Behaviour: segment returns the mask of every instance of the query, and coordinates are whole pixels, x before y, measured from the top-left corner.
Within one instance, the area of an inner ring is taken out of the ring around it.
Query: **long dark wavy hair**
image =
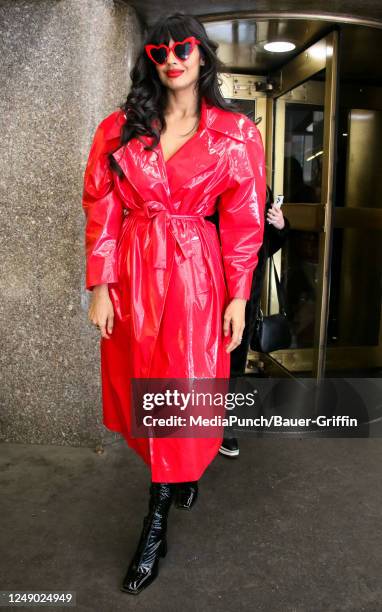
[[[167,127],[164,114],[167,104],[167,89],[159,79],[155,65],[147,55],[144,46],[148,44],[169,44],[170,38],[178,42],[189,36],[194,36],[200,40],[201,44],[197,46],[204,61],[199,70],[199,78],[196,85],[197,89],[198,103],[197,112],[200,119],[202,96],[209,103],[219,108],[235,112],[240,112],[236,104],[226,102],[220,91],[221,80],[217,73],[225,71],[225,66],[216,55],[218,44],[209,38],[203,24],[194,16],[179,12],[175,12],[157,21],[147,33],[138,56],[133,67],[130,72],[131,88],[125,102],[119,105],[126,115],[126,122],[122,127],[119,148],[135,137],[145,135],[154,137],[151,145],[146,145],[144,150],[152,150],[159,144],[161,131]],[[109,153],[110,166],[122,179],[124,174],[115,160]],[[157,126],[151,124],[156,119]]]

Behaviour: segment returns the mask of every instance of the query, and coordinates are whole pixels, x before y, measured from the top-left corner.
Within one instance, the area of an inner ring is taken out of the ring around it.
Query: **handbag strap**
[[[279,278],[275,264],[273,260],[273,256],[270,257],[271,267],[271,269],[273,264],[273,268],[275,276],[277,294],[279,305],[279,310],[282,314],[286,314],[285,309],[285,304],[286,300],[285,298],[284,289],[279,279]]]

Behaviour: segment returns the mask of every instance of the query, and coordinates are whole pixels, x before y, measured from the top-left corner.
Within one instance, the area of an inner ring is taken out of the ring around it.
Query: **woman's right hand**
[[[114,310],[112,302],[109,295],[107,283],[106,284],[98,285],[93,288],[92,293],[91,301],[88,313],[89,320],[100,329],[102,338],[109,339],[113,330],[114,320]]]

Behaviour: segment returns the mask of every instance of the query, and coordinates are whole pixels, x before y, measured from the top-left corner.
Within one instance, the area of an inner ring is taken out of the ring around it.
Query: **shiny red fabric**
[[[198,480],[218,452],[222,438],[134,438],[131,434],[130,395],[132,378],[229,378],[231,355],[224,350],[229,340],[223,337],[223,316],[225,308],[233,297],[249,298],[253,271],[257,264],[257,254],[263,239],[266,186],[264,152],[260,134],[255,124],[243,114],[219,109],[203,99],[200,123],[197,132],[165,162],[160,143],[153,151],[144,149],[145,144],[152,144],[152,136],[136,138],[119,147],[120,130],[126,118],[121,110],[115,111],[102,120],[96,129],[84,176],[83,207],[86,218],[86,288],[92,290],[95,285],[107,283],[115,314],[114,328],[110,339],[100,338],[103,410],[103,423],[109,429],[120,433],[151,469],[151,480],[158,482],[176,482]],[[125,174],[122,179],[109,169],[107,153],[115,149],[113,156]],[[213,214],[217,207],[219,211],[220,244],[215,225],[203,217]]]

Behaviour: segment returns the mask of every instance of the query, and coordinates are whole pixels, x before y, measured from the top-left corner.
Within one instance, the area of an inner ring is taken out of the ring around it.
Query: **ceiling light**
[[[264,44],[264,48],[266,51],[280,53],[287,52],[291,51],[297,47],[294,43],[287,41],[274,41],[272,42],[268,42]]]

